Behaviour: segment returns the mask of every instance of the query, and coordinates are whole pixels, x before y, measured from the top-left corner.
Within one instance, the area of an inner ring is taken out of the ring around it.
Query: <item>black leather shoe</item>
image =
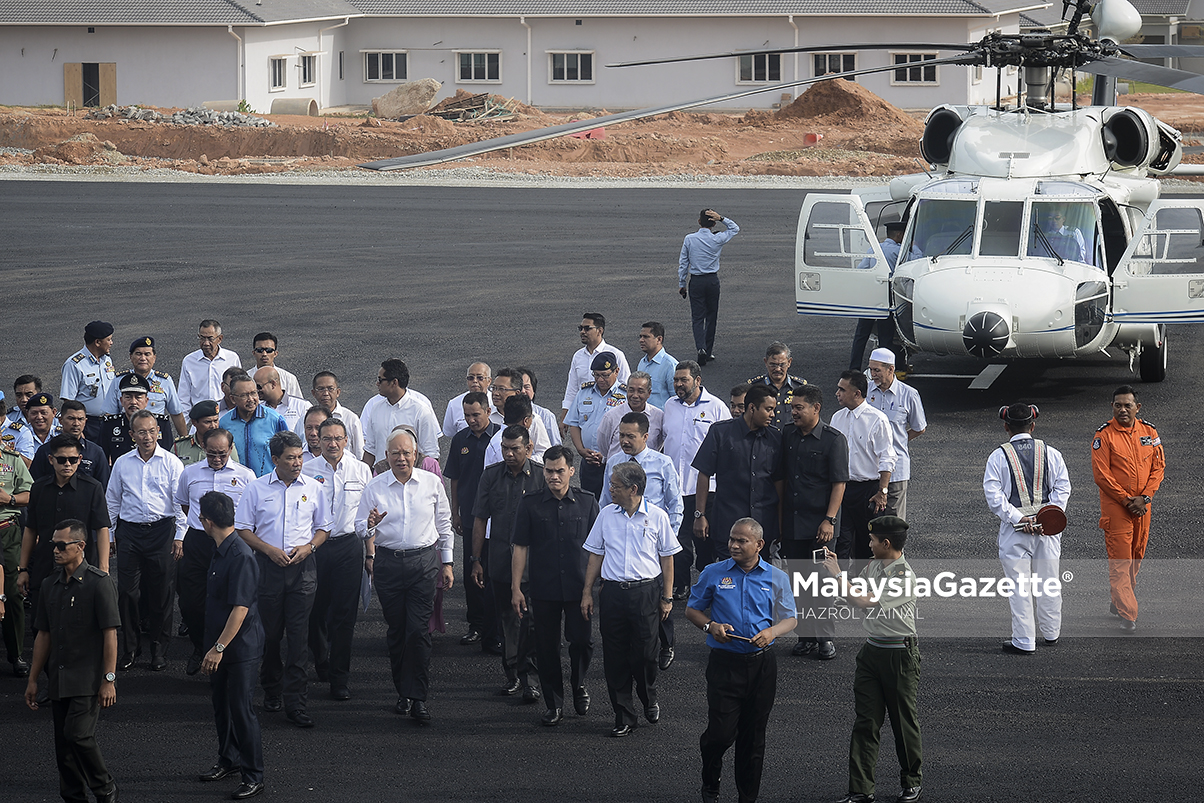
[[[266,712],[273,713],[280,712],[283,708],[282,698],[278,697],[265,697],[262,708]]]
[[[394,709],[396,714],[403,716],[409,716],[412,702],[409,698],[398,698]]]
[[[189,676],[194,676],[200,671],[203,659],[203,655],[198,651],[191,654],[187,660],[186,667],[186,674]]]
[[[112,791],[106,794],[97,795],[96,799],[97,803],[118,803],[119,799],[119,794],[118,787],[114,784]]]
[[[1122,618],[1120,620],[1120,628],[1123,633],[1132,633],[1137,630],[1137,626],[1135,620],[1129,620]]]
[[[541,724],[545,726],[555,726],[559,724],[563,718],[563,710],[560,708],[553,708],[547,710],[540,720]]]
[[[674,590],[672,597],[675,601],[680,601],[687,600],[690,595],[690,589],[687,587],[682,587]]]
[[[480,642],[482,638],[481,634],[475,630],[469,630],[465,635],[461,637],[460,642],[461,645],[472,645]]]
[[[610,735],[611,737],[620,738],[628,736],[632,731],[632,726],[625,724],[621,725],[617,725],[611,730]]]
[[[803,641],[801,638],[791,650],[791,655],[798,657],[809,655],[817,651],[819,647],[817,643],[813,641]]]
[[[838,803],[874,803],[875,799],[875,795],[873,794],[849,793],[846,797],[841,799]]]
[[[500,642],[482,642],[482,650],[486,653],[499,656],[503,654],[503,648]]]
[[[498,688],[495,692],[495,696],[513,696],[519,693],[522,689],[522,683],[516,678],[513,680],[508,680],[503,686]]]
[[[719,799],[719,788],[709,788],[704,785],[701,788],[701,799],[702,803],[718,803]]]
[[[164,671],[167,667],[167,662],[164,655],[161,653],[157,653],[152,656],[150,665],[150,669],[155,672]]]
[[[698,350],[697,355],[697,361],[700,366],[705,366],[708,360],[709,356],[705,350]]]
[[[330,692],[331,698],[338,701],[345,701],[351,699],[351,695],[347,686],[332,686]]]
[[[231,799],[238,800],[244,800],[258,795],[264,791],[264,785],[262,782],[258,783],[248,783],[244,782],[231,794]]]
[[[1051,639],[1043,638],[1042,643],[1046,646],[1056,646],[1060,640],[1057,638]]]
[[[12,670],[15,677],[21,678],[28,677],[30,670],[30,665],[23,657],[19,657],[12,662]]]
[[[836,649],[832,641],[824,641],[819,643],[816,658],[819,660],[833,660],[836,656]]]
[[[1024,650],[1014,645],[1014,643],[1010,641],[1004,641],[1001,646],[1004,653],[1027,656],[1035,655],[1035,650]]]
[[[312,728],[314,725],[314,719],[304,710],[298,709],[287,713],[287,719],[299,728]]]
[[[134,654],[126,652],[122,655],[117,665],[118,670],[125,671],[132,668],[134,664],[135,658]]]
[[[225,767],[219,763],[214,765],[211,769],[198,775],[198,780],[202,782],[212,782],[220,780],[237,773],[239,769],[232,767]]]
[[[528,685],[523,688],[522,697],[523,704],[533,704],[541,699],[541,692],[533,686]]]
[[[655,703],[644,709],[645,717],[650,724],[655,724],[659,721],[660,715],[660,711],[659,704]]]
[[[670,668],[674,661],[675,657],[675,653],[673,647],[661,649],[658,658],[658,666],[661,671],[664,671]]]
[[[896,799],[897,803],[915,803],[920,800],[922,789],[920,785],[903,789]]]
[[[413,700],[411,706],[410,714],[411,718],[417,721],[421,725],[429,725],[432,718],[424,701],[420,700]]]
[[[577,714],[583,716],[587,714],[590,706],[591,699],[588,690],[583,686],[574,689],[574,707]]]

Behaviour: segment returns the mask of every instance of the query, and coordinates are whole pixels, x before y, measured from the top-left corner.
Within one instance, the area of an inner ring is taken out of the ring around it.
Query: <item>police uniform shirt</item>
[[[202,531],[203,526],[199,518],[200,499],[206,492],[215,491],[225,494],[232,500],[236,509],[245,490],[255,478],[255,474],[245,467],[228,459],[226,466],[215,471],[204,461],[183,466],[174,494],[176,504],[188,507],[187,527]]]
[[[368,538],[366,520],[358,527],[356,517],[363,492],[372,478],[371,470],[360,460],[353,458],[345,450],[337,465],[333,468],[325,457],[319,457],[303,464],[302,474],[312,478],[325,489],[332,523],[331,538],[354,534],[362,538]]]
[[[15,421],[27,424],[24,412],[19,406],[13,406],[6,412],[3,424]]]
[[[69,575],[56,567],[52,582],[49,577],[42,585],[33,628],[50,636],[50,652],[45,665],[49,678],[48,693],[53,701],[71,697],[89,697],[98,695],[103,676],[104,632],[121,625],[117,601],[117,584],[104,572],[84,561]]]
[[[30,503],[26,510],[26,526],[33,530],[40,544],[50,540],[57,524],[66,519],[78,519],[84,523],[89,544],[94,544],[93,531],[111,526],[104,488],[92,477],[82,474],[78,470],[62,487],[58,486],[54,474],[36,479],[30,491]]]
[[[595,350],[591,352],[584,346],[577,350],[572,358],[567,379],[566,390],[562,403],[562,409],[571,411],[573,402],[580,390],[588,383],[592,382],[592,372],[591,367],[593,359],[599,354],[607,352],[614,354],[618,365],[617,385],[625,384],[630,374],[629,363],[623,352],[619,349],[609,344],[603,339]]]
[[[751,638],[763,630],[783,621],[796,618],[795,602],[791,592],[789,577],[785,572],[760,559],[747,573],[737,563],[733,557],[704,567],[691,591],[688,607],[700,611],[710,610],[710,618],[715,622],[731,625],[735,635]],[[709,647],[736,653],[754,653],[762,650],[749,642],[734,639],[720,644],[709,632],[705,640]]]
[[[473,515],[478,519],[489,520],[490,530],[487,543],[490,577],[497,583],[509,584],[511,580],[511,543],[517,508],[520,502],[526,495],[540,492],[546,485],[541,466],[528,458],[521,467],[517,475],[512,474],[510,467],[503,463],[494,464],[486,467],[481,475]]]
[[[130,420],[124,413],[103,416],[101,420],[101,436],[103,449],[111,464],[120,457],[135,449],[130,429]],[[158,445],[171,453],[174,445],[171,419],[166,415],[154,414],[160,431]]]
[[[593,493],[571,486],[561,500],[545,487],[542,491],[524,496],[517,508],[512,539],[514,545],[528,547],[527,574],[529,581],[528,596],[534,599],[556,601],[578,601],[583,593],[588,556],[583,546],[599,514],[599,505]]]
[[[222,655],[223,663],[230,662],[260,661],[264,651],[264,632],[258,606],[259,567],[253,551],[237,534],[232,533],[216,548],[209,567],[205,614],[205,643],[212,645],[218,641],[234,607],[246,607],[247,612],[235,637],[226,645]]]
[[[867,403],[885,414],[891,427],[894,448],[897,454],[897,459],[891,475],[891,482],[910,480],[910,459],[908,430],[921,433],[928,425],[919,392],[895,377],[890,387],[884,390],[874,385],[870,386]]]
[[[875,558],[858,575],[877,585],[886,579],[887,583],[877,605],[880,610],[876,615],[863,617],[863,625],[870,643],[885,647],[901,647],[903,638],[916,637],[916,608],[915,575],[905,557],[901,555],[898,559],[889,562]],[[898,579],[897,588],[892,588],[888,581],[893,578]]]
[[[169,416],[186,413],[180,401],[174,381],[168,373],[152,369],[146,379],[148,387],[148,399],[146,409],[156,414]],[[103,411],[106,414],[115,414],[121,412],[120,396],[120,382],[126,376],[136,374],[133,370],[120,373],[112,383],[106,395]]]
[[[110,386],[116,380],[116,372],[110,354],[97,359],[86,347],[73,354],[63,365],[60,388],[60,398],[65,399],[74,399],[84,403],[88,416],[100,416],[104,414],[104,409]]]
[[[742,416],[712,426],[694,458],[693,468],[717,480],[711,519],[713,536],[725,539],[731,526],[740,518],[750,516],[762,524],[766,543],[778,538],[778,498],[775,483],[783,478],[782,433],[773,425],[754,431],[749,428]]]
[[[629,516],[623,508],[616,504],[602,508],[583,546],[587,552],[602,556],[601,577],[606,581],[618,582],[654,579],[662,574],[660,558],[671,556],[682,550],[674,529],[670,525],[668,514],[643,498],[633,515]]]
[[[672,459],[681,481],[683,496],[692,496],[696,494],[698,471],[691,465],[711,426],[718,421],[729,420],[731,416],[729,406],[702,388],[698,399],[691,405],[675,396],[666,403],[663,422],[664,432],[663,452]],[[715,486],[713,477],[709,489],[714,490]]]
[[[39,438],[34,431],[32,426],[27,424],[19,430],[15,442],[15,450],[28,459],[32,460],[39,448],[43,447],[51,438],[61,433],[61,425],[56,415],[45,438]]]
[[[485,465],[485,454],[493,436],[499,429],[497,425],[491,423],[478,435],[467,428],[455,433],[450,444],[448,456],[443,471],[444,478],[457,481],[457,500],[459,504],[461,520],[467,525],[475,503],[480,477]]]
[[[78,471],[86,474],[97,480],[103,487],[107,486],[110,474],[110,466],[109,459],[98,445],[81,437],[80,441],[82,446],[81,459]],[[45,444],[38,448],[31,461],[29,468],[30,473],[35,480],[41,477],[53,474],[52,459]]]
[[[407,424],[414,428],[417,435],[417,449],[423,454],[437,457],[440,453],[438,442],[441,429],[430,402],[423,394],[409,387],[396,404],[391,404],[384,396],[376,395],[366,403],[360,415],[364,436],[364,449],[372,454],[379,460],[385,457],[388,441],[397,425]]]
[[[332,521],[325,489],[311,477],[302,474],[294,481],[286,486],[275,470],[265,475],[258,477],[248,485],[236,507],[235,526],[239,529],[252,531],[263,542],[286,552],[310,542],[318,530],[331,531]]]
[[[642,356],[636,371],[646,372],[651,376],[652,380],[651,394],[648,401],[649,405],[663,409],[668,400],[675,397],[673,381],[678,361],[663,348],[652,359],[647,355]]]
[[[110,520],[140,524],[151,524],[172,516],[176,521],[175,540],[183,540],[188,521],[175,497],[184,467],[176,456],[157,445],[149,459],[144,460],[137,450],[126,453],[114,462],[106,494]]]
[[[624,462],[635,461],[645,471],[646,483],[644,498],[663,510],[669,515],[671,525],[676,532],[681,525],[684,509],[679,479],[672,460],[663,454],[646,447],[634,456],[621,452],[608,460],[605,469],[600,505],[604,506],[612,504],[613,500],[609,486],[609,480],[616,466]]]
[[[785,531],[782,537],[803,540],[815,538],[821,522],[826,518],[832,485],[847,482],[849,478],[848,445],[843,434],[820,420],[809,434],[803,435],[800,429],[793,425],[786,428],[783,439],[787,491],[786,495],[788,515],[784,517]]]
[[[626,402],[605,412],[599,427],[597,437],[598,449],[607,459],[623,453],[619,439],[619,430],[623,416],[631,412],[630,403]],[[664,439],[663,426],[664,413],[649,402],[641,412],[647,416],[649,422],[647,447],[659,452],[662,448]]]
[[[604,393],[598,390],[595,382],[591,381],[584,384],[574,399],[565,420],[566,425],[579,427],[581,431],[581,440],[586,449],[598,450],[598,440],[597,436],[603,417],[608,410],[619,406],[626,402],[625,386],[617,382]]]
[[[830,425],[846,436],[849,453],[849,481],[861,482],[879,479],[881,471],[892,471],[898,458],[893,446],[893,437],[888,419],[883,413],[867,403],[863,402],[851,411],[843,407],[833,414]]]
[[[752,385],[763,384],[775,390],[777,395],[777,406],[774,414],[773,425],[781,429],[792,424],[791,408],[794,392],[799,388],[807,384],[806,379],[788,374],[785,379],[781,388],[776,388],[767,375],[761,375],[747,380],[747,384]]]
[[[203,351],[198,349],[185,356],[182,362],[178,390],[179,400],[184,410],[190,410],[197,402],[206,400],[221,401],[224,397],[221,387],[222,376],[226,370],[232,367],[241,367],[241,361],[238,355],[231,350],[219,347],[218,352],[212,361],[205,357]]]
[[[357,530],[362,520],[366,528],[369,512],[374,508],[380,513],[387,514],[369,534],[378,549],[404,550],[415,549],[437,544],[440,562],[447,565],[453,563],[454,534],[451,527],[450,506],[442,481],[433,473],[415,468],[407,482],[401,483],[391,470],[376,476],[369,483],[362,496],[356,518]]]
[[[7,449],[1,449],[0,454],[0,489],[11,496],[29,491],[33,485],[34,479],[19,454]],[[0,522],[14,520],[21,512],[22,508],[14,504],[10,500],[9,504],[0,504]],[[9,534],[0,530],[6,541]],[[0,553],[0,560],[3,560],[4,555]],[[19,534],[16,541],[20,541]]]
[[[176,439],[171,450],[181,461],[185,467],[195,463],[207,463],[207,456],[204,446],[192,435],[185,435]],[[241,463],[236,445],[231,442],[231,452],[228,459],[235,463]]]
[[[12,418],[10,410],[10,416],[6,417],[2,425],[0,425],[0,448],[8,449],[11,451],[19,451],[17,448],[17,440],[23,431],[30,428],[28,421],[23,418]]]

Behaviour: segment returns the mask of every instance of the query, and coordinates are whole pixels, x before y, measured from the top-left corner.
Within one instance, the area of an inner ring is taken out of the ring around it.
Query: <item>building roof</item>
[[[1141,15],[1146,16],[1186,16],[1191,0],[1129,0]]]
[[[1062,19],[1062,6],[1059,2],[1042,9],[1028,10],[1020,14],[1020,27],[1024,29],[1035,28],[1047,28],[1056,29],[1060,27],[1066,28],[1068,21]],[[1090,21],[1085,18],[1084,22],[1090,25]]]
[[[251,26],[290,21],[357,16],[362,12],[345,0],[263,0],[259,5],[253,0],[0,0],[0,24],[49,25],[228,25]]]

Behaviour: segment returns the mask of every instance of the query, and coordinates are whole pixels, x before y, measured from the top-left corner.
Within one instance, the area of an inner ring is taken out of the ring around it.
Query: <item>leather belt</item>
[[[626,590],[639,587],[660,581],[660,577],[651,578],[633,581],[605,581],[606,584],[612,584],[621,589]]]
[[[390,555],[396,558],[402,558],[419,554],[435,549],[438,542],[422,547],[407,549],[393,549],[377,545],[376,549],[378,558],[382,552],[387,555]]]
[[[737,660],[749,660],[760,657],[771,650],[773,645],[751,652],[739,652],[718,648],[712,648],[711,654],[719,658]]]

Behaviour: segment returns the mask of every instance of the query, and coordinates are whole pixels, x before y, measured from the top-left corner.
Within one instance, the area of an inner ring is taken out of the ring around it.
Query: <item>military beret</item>
[[[128,392],[135,393],[149,393],[149,386],[146,379],[143,378],[135,373],[128,373],[121,378],[119,385],[119,392],[124,394]]]
[[[149,347],[153,349],[154,347],[154,339],[148,335],[134,340],[130,345],[129,353],[131,354],[139,348]]]
[[[25,407],[26,411],[36,407],[49,407],[53,408],[54,404],[54,398],[49,394],[44,392],[35,395],[28,400]]]
[[[613,352],[603,352],[595,356],[591,364],[590,371],[610,371],[616,369],[617,365],[617,361]]]
[[[904,533],[908,531],[909,527],[908,523],[903,519],[897,516],[889,515],[874,518],[868,523],[869,532],[878,535],[887,535],[895,533]]]
[[[203,400],[193,405],[190,410],[189,414],[191,421],[198,421],[202,419],[218,415],[219,409],[216,401],[208,400]]]
[[[86,325],[84,335],[85,341],[89,342],[106,338],[114,333],[114,327],[108,322],[96,320],[91,322]]]

